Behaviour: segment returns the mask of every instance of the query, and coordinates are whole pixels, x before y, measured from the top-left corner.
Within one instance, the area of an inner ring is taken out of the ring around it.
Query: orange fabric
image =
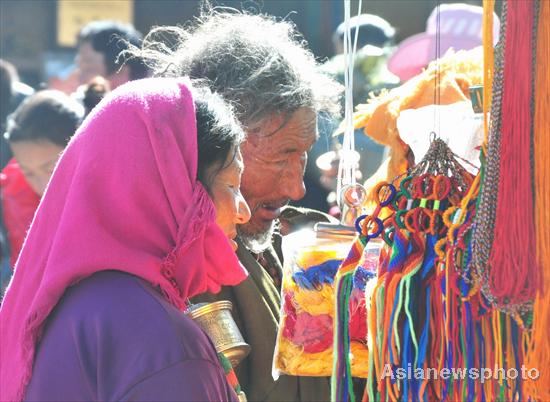
[[[363,128],[365,133],[375,141],[390,148],[390,157],[371,178],[367,180],[366,187],[370,191],[375,184],[382,180],[391,181],[397,176],[405,172],[409,165],[407,158],[409,147],[402,141],[397,128],[397,120],[402,110],[418,108],[434,104],[434,86],[437,73],[439,74],[440,90],[440,105],[447,105],[462,101],[469,100],[469,87],[473,85],[481,85],[483,81],[483,56],[482,47],[475,49],[448,54],[439,60],[439,66],[433,61],[426,70],[397,88],[384,92],[377,97],[369,99],[366,104],[359,105],[354,116],[354,128]]]
[[[12,158],[0,174],[0,181],[2,208],[3,217],[10,247],[10,263],[12,267],[14,266],[33,218],[40,201],[40,196],[36,194],[27,182],[16,160]]]
[[[548,228],[550,224],[550,169],[548,161],[550,156],[549,152],[550,146],[550,99],[549,95],[550,85],[549,61],[550,47],[550,4],[544,0],[540,5],[537,39],[537,66],[535,80],[534,141],[533,151],[535,175],[534,179],[535,201],[536,248],[537,258],[542,274],[542,291],[536,297],[533,310],[533,322],[532,333],[526,352],[526,367],[539,369],[540,377],[536,380],[527,380],[525,387],[528,395],[540,401],[550,400],[550,340],[548,329],[550,325],[550,236]]]

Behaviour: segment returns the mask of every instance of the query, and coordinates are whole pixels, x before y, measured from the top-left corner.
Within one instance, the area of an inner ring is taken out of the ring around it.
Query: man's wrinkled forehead
[[[253,125],[247,130],[249,136],[255,136],[257,141],[263,145],[268,144],[272,147],[279,146],[285,147],[294,143],[303,147],[309,148],[318,139],[317,120],[317,116],[316,112],[310,109],[303,108],[298,110],[289,116],[278,114],[272,115]]]

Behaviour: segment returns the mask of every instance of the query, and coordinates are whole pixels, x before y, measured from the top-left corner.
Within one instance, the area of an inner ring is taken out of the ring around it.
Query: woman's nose
[[[244,224],[248,222],[250,220],[251,216],[251,211],[245,199],[244,199],[241,194],[239,201],[238,202],[238,208],[236,216],[236,224]]]

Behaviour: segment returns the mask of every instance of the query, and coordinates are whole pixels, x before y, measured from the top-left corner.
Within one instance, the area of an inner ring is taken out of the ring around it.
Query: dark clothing
[[[35,401],[230,401],[236,402],[237,398],[227,381],[211,342],[205,333],[191,320],[169,303],[149,284],[132,275],[116,271],[105,271],[94,275],[68,289],[47,320],[44,335],[37,349],[32,377],[24,400]]]
[[[260,401],[271,402],[302,401],[300,402],[330,401],[330,384],[328,378],[318,377],[298,377],[282,375],[276,382],[272,377],[272,364],[280,313],[280,287],[275,285],[273,271],[278,271],[278,276],[282,276],[282,266],[276,249],[271,247],[264,251],[261,257],[256,256],[246,249],[238,239],[239,246],[237,253],[239,259],[249,272],[249,277],[239,285],[232,287],[224,287],[218,295],[202,295],[194,301],[205,301],[228,300],[233,303],[233,316],[245,340],[251,347],[251,352],[239,365],[235,370],[241,386],[249,401],[254,402]],[[306,212],[294,215],[291,224],[303,217]],[[280,236],[275,235],[273,243],[277,248],[280,244]],[[317,220],[326,220],[324,214],[316,213]],[[258,261],[259,259],[267,266],[263,268]]]

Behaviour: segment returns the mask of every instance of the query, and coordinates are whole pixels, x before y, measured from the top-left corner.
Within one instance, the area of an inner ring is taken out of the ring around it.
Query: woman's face
[[[48,140],[40,140],[38,141],[19,141],[10,143],[10,146],[17,161],[27,181],[31,187],[38,195],[42,196],[48,183],[58,159],[64,148]]]
[[[244,166],[240,149],[238,149],[234,152],[229,152],[228,159],[224,164],[225,168],[216,174],[210,185],[210,191],[216,210],[216,222],[221,228],[230,241],[232,248],[237,250],[237,243],[233,240],[237,235],[236,225],[247,223],[249,221],[251,214],[250,210],[240,191],[241,176]],[[217,166],[210,168],[215,171]],[[229,160],[232,160],[228,166]]]

